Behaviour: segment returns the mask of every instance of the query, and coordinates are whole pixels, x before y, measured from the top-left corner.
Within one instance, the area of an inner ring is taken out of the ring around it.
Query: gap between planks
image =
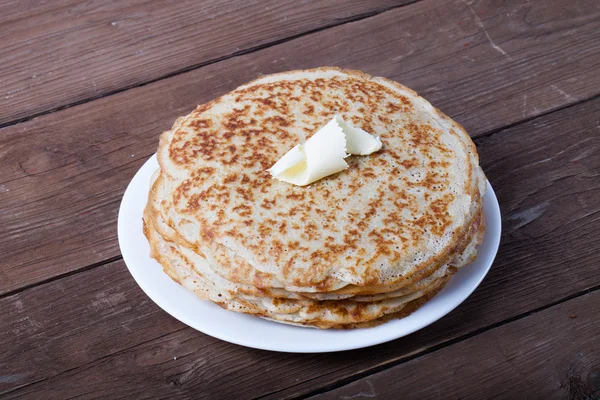
[[[72,271],[69,271],[63,274],[56,275],[44,280],[29,284],[14,290],[5,293],[0,295],[0,300],[6,297],[12,296],[33,288],[53,282],[70,276],[75,275],[81,272],[85,272],[122,259],[122,255],[119,255],[94,263]]]
[[[575,102],[566,104],[544,112],[525,118],[519,120],[483,133],[479,135],[475,138],[473,138],[474,141],[485,138],[489,138],[495,134],[514,127],[549,115],[553,113],[558,112],[563,110],[581,105],[585,103],[593,101],[600,98],[600,93],[598,93],[589,97],[575,101]]]
[[[203,67],[248,54],[281,44],[297,39],[301,37],[324,31],[328,29],[363,20],[400,8],[414,4],[423,0],[415,0],[402,4],[383,8],[373,11],[355,15],[346,19],[341,19],[338,23],[333,23],[309,30],[280,39],[269,42],[237,51],[199,63],[179,69],[156,78],[151,79],[131,85],[124,86],[116,90],[110,91],[98,96],[93,96],[36,113],[9,121],[0,125],[0,129],[26,122],[39,117],[80,105],[124,92],[183,74]]]

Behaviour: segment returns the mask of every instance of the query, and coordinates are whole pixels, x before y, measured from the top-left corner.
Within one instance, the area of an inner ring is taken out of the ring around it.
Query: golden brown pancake
[[[321,327],[356,326],[400,311],[405,304],[426,296],[445,282],[450,274],[473,259],[485,228],[482,206],[485,183],[474,144],[464,129],[409,89],[393,81],[335,68],[321,68],[313,70],[295,71],[263,77],[199,107],[187,117],[179,118],[171,129],[162,134],[158,154],[160,170],[152,189],[145,221],[153,253],[173,278],[183,283],[182,272],[198,277],[202,284],[227,294],[227,304],[205,291],[192,289],[224,307],[286,322]],[[267,171],[285,152],[308,138],[333,118],[335,114],[381,139],[384,148],[372,155],[348,158],[349,168],[301,188],[272,178]]]

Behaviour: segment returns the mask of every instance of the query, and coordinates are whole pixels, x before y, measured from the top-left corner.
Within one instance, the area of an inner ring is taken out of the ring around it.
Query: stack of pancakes
[[[179,118],[171,129],[162,134],[158,151],[160,169],[155,173],[144,217],[144,230],[150,244],[152,256],[162,264],[166,273],[186,288],[228,310],[250,314],[280,322],[322,328],[368,327],[411,313],[442,289],[456,270],[474,260],[485,231],[482,200],[486,185],[475,147],[465,130],[411,90],[390,80],[335,68],[321,68],[313,70],[296,71],[262,77],[198,108],[187,117]],[[291,148],[302,143],[336,115],[380,138],[384,147],[372,155],[347,157],[348,169],[303,187],[273,179],[267,170]]]

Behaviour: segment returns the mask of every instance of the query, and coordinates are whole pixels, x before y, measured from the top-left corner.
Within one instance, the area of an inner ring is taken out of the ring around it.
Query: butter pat
[[[350,155],[368,155],[381,149],[382,144],[379,138],[371,135],[362,129],[352,126],[336,115],[333,119],[306,141],[304,145],[298,144],[287,153],[268,170],[272,176],[280,180],[300,186],[304,186],[330,175],[348,168],[348,164],[343,160]]]

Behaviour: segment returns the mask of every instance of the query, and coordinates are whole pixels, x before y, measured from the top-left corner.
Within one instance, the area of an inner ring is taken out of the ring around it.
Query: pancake
[[[395,82],[359,72],[328,67],[311,70],[295,71],[262,77],[200,107],[186,117],[178,118],[172,128],[161,135],[158,153],[160,169],[155,173],[144,217],[144,231],[150,244],[152,257],[158,260],[171,278],[204,299],[209,300],[226,309],[289,324],[322,328],[365,328],[408,315],[441,290],[456,270],[473,261],[485,232],[483,204],[486,182],[473,142],[464,129],[411,90]],[[267,170],[296,144],[303,143],[336,115],[380,139],[384,147],[371,155],[346,158],[349,168],[301,188],[272,178]]]
[[[204,275],[197,272],[193,265],[196,260],[192,260],[186,257],[177,244],[167,241],[157,233],[152,225],[147,206],[144,222],[144,232],[151,244],[152,254],[163,266],[170,277],[205,300],[210,300],[227,310],[246,313],[286,323],[305,324],[321,328],[339,328],[346,325],[375,320],[391,313],[396,313],[400,311],[409,303],[420,298],[441,287],[447,282],[447,276],[434,280],[427,286],[415,291],[394,298],[370,302],[357,302],[348,300],[334,301],[320,301],[305,299],[283,299],[259,296],[257,292],[254,295],[236,291],[230,286],[225,285],[220,281],[210,281],[215,275]]]
[[[199,108],[162,135],[158,155],[165,182],[166,200],[172,204],[166,211],[181,235],[204,255],[213,269],[229,280],[259,287],[279,287],[290,291],[327,292],[352,284],[358,286],[394,285],[419,270],[442,261],[456,246],[464,228],[476,214],[475,199],[483,194],[482,176],[472,142],[464,130],[409,89],[383,78],[374,78],[362,73],[322,67],[316,70],[298,71],[261,78]],[[381,138],[384,148],[371,156],[349,158],[350,168],[302,188],[272,179],[266,170],[293,146],[315,132],[335,114]]]
[[[341,300],[350,298],[354,301],[370,301],[387,299],[406,295],[429,286],[447,274],[447,266],[442,267],[420,280],[415,280],[404,288],[385,293],[363,296],[355,296],[351,294],[339,295],[334,293],[328,298],[329,294],[307,293],[288,292],[280,289],[262,289],[247,285],[230,282],[217,274],[211,269],[207,261],[198,253],[182,244],[177,242],[177,236],[171,235],[172,231],[170,227],[166,227],[161,217],[157,215],[155,208],[156,204],[154,192],[156,187],[160,182],[160,176],[153,185],[144,218],[147,224],[171,246],[175,248],[177,252],[189,262],[190,267],[212,285],[233,293],[241,293],[256,296],[261,296],[277,298],[327,300]],[[156,247],[156,243],[148,237],[152,248]]]
[[[448,267],[457,268],[463,266],[458,264],[457,260],[469,258],[470,254],[466,256],[460,253],[478,243],[470,243],[478,240],[479,236],[475,234],[477,230],[481,230],[480,223],[482,216],[480,213],[470,227],[469,235],[465,239],[469,240],[468,244],[466,240],[455,249],[457,253],[448,255],[453,265],[425,269],[414,275],[401,285],[394,286],[395,291],[389,286],[386,291],[376,290],[379,288],[362,288],[364,292],[348,293],[337,292],[325,293],[290,292],[282,289],[274,288],[258,288],[245,284],[235,284],[226,280],[211,269],[209,264],[202,254],[190,247],[186,241],[182,241],[174,229],[166,224],[159,211],[159,203],[157,194],[163,179],[160,175],[156,175],[149,197],[148,208],[146,213],[145,220],[150,222],[159,235],[176,247],[180,253],[188,259],[197,273],[208,278],[213,283],[217,281],[234,291],[253,295],[280,298],[296,299],[333,300],[351,299],[355,301],[368,301],[381,300],[401,296],[426,287],[435,280],[445,275]]]
[[[420,279],[425,278],[438,269],[440,266],[452,261],[456,254],[461,254],[467,245],[471,244],[471,249],[475,249],[479,243],[473,243],[472,234],[476,231],[480,221],[483,217],[480,201],[473,204],[478,207],[478,212],[470,222],[470,224],[464,227],[463,238],[454,249],[452,253],[447,254],[437,262],[417,271],[410,275],[405,276],[403,280],[390,285],[368,286],[358,286],[349,284],[338,290],[331,292],[316,292],[312,293],[302,292],[305,296],[318,299],[340,299],[360,294],[371,294],[386,293],[409,286]],[[190,244],[177,233],[177,226],[169,225],[160,209],[165,209],[167,202],[159,196],[159,192],[163,191],[162,186],[163,177],[159,176],[158,180],[150,197],[150,201],[153,205],[155,214],[160,215],[160,223],[156,225],[161,234],[167,237],[171,240],[192,248],[203,258],[204,254],[198,250],[198,248]],[[466,264],[460,264],[455,261],[452,262],[456,268]],[[265,289],[269,289],[268,285],[259,287]],[[235,281],[238,283],[245,283],[242,281]],[[215,272],[220,271],[216,268]]]

